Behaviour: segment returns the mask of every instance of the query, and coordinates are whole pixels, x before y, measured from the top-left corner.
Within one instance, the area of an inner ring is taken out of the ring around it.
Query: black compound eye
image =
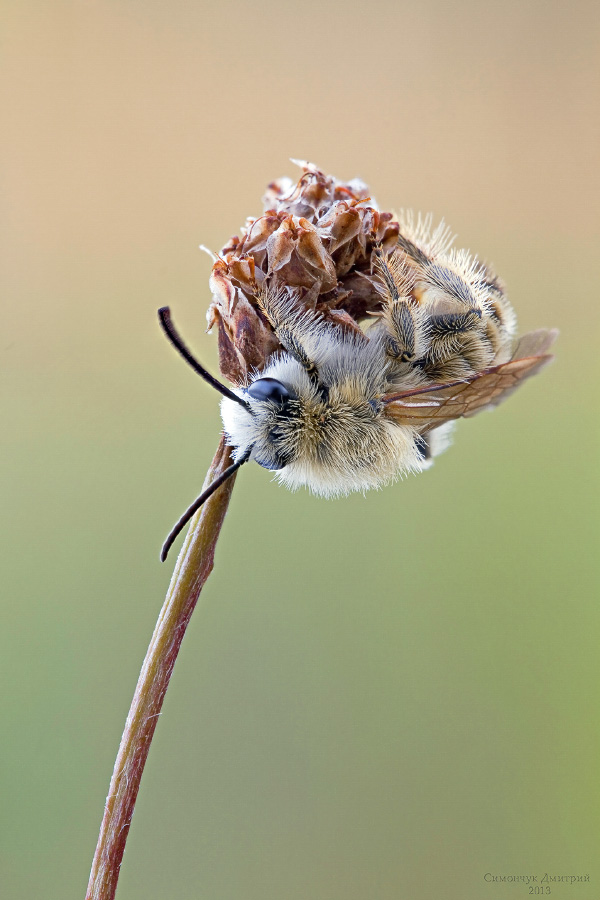
[[[269,401],[279,406],[283,406],[286,401],[293,398],[295,395],[279,381],[272,378],[267,377],[258,379],[251,384],[247,390],[248,395],[254,399],[265,401]]]
[[[273,459],[266,460],[262,460],[256,457],[255,460],[261,467],[271,471],[275,471],[280,470],[285,467],[286,461],[278,457],[274,457]]]

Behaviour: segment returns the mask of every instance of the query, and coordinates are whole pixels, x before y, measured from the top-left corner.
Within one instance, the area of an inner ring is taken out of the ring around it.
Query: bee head
[[[273,377],[261,377],[237,393],[245,402],[245,407],[226,398],[222,401],[221,410],[226,433],[230,442],[235,447],[235,459],[240,458],[250,451],[250,458],[266,469],[279,470],[285,467],[290,460],[289,442],[284,435],[289,434],[290,425],[298,412],[298,397],[292,387]]]

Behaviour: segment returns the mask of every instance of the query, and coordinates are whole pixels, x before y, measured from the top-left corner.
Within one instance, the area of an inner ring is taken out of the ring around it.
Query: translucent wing
[[[386,415],[398,423],[417,427],[423,433],[431,430],[446,422],[462,417],[469,417],[486,408],[496,406],[512,393],[522,381],[540,371],[553,357],[546,353],[558,334],[557,330],[540,330],[524,335],[520,340],[510,361],[484,370],[462,380],[440,385],[433,385],[404,392],[386,395],[381,399],[386,406]]]

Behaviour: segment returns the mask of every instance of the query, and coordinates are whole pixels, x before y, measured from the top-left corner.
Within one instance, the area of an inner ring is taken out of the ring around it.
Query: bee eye
[[[265,401],[269,401],[279,406],[283,406],[286,401],[293,398],[295,395],[279,381],[272,378],[267,377],[258,379],[251,384],[246,392],[254,399]]]

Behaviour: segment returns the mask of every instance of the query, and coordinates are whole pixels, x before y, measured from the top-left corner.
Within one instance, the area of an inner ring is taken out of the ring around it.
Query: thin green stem
[[[210,497],[191,522],[183,547],[176,564],[164,604],[161,610],[140,674],[121,741],[112,777],[85,900],[114,900],[120,868],[141,779],[155,729],[176,659],[189,621],[201,591],[213,567],[215,548],[229,503],[235,479],[234,474]],[[205,488],[231,464],[229,448],[222,437],[205,481]]]

